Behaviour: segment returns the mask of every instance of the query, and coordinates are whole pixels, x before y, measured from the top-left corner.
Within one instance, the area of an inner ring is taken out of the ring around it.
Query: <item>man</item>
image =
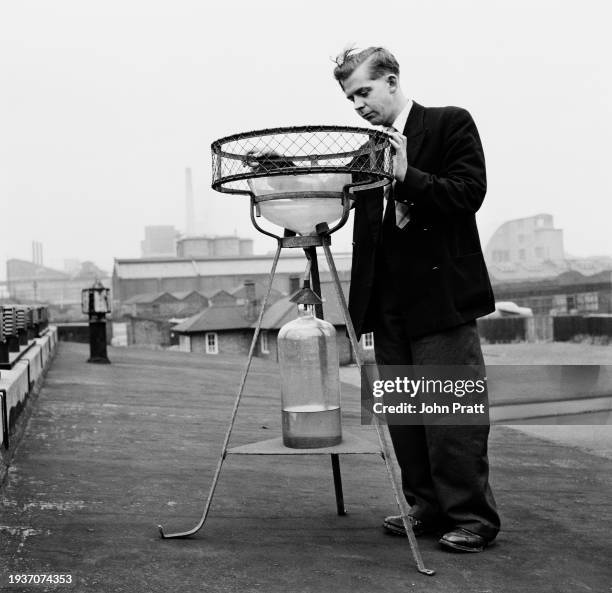
[[[400,87],[398,60],[382,47],[371,47],[362,51],[349,50],[337,58],[334,76],[359,115],[375,126],[384,126],[394,150],[394,182],[385,193],[380,188],[356,193],[353,252],[349,309],[358,336],[373,330],[377,365],[483,365],[483,360],[475,319],[494,310],[494,301],[474,218],[487,192],[484,156],[477,129],[469,113],[458,107],[426,108],[408,98]],[[443,534],[439,542],[453,551],[480,552],[498,535],[500,523],[488,478],[487,446],[489,426],[388,426],[402,475],[403,490],[411,509],[411,521],[416,535],[433,531]],[[387,517],[383,526],[394,533],[404,533],[401,517]]]

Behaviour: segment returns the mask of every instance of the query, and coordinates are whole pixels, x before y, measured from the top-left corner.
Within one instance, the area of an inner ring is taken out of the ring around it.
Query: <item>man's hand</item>
[[[393,128],[384,128],[384,130],[388,135],[394,152],[393,161],[393,170],[395,180],[402,182],[405,177],[408,165],[407,156],[407,138],[398,131]]]

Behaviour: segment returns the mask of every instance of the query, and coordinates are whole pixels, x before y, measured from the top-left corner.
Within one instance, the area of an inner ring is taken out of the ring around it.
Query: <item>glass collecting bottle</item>
[[[314,316],[313,305],[298,303],[298,318],[285,324],[280,330],[278,336],[278,348],[281,382],[282,432],[284,445],[293,448],[319,448],[338,444],[342,441],[341,426],[339,363],[335,329],[331,323]]]

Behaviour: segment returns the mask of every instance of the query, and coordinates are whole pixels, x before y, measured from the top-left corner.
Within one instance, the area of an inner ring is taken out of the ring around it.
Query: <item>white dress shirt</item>
[[[413,104],[413,100],[409,99],[407,103],[397,116],[392,125],[396,130],[403,134],[404,129],[411,109]],[[382,128],[385,129],[385,127]]]

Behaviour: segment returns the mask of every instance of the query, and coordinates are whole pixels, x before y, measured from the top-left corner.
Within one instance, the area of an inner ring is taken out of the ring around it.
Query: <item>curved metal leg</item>
[[[250,348],[246,365],[244,369],[237,396],[234,402],[229,425],[224,438],[221,454],[217,464],[212,483],[205,505],[202,515],[197,525],[188,531],[172,533],[165,533],[162,525],[157,525],[162,539],[181,538],[191,536],[201,529],[204,524],[207,517],[223,463],[227,453],[227,447],[233,427],[241,398],[245,387],[246,381],[259,336],[262,321],[266,305],[270,295],[277,265],[281,249],[281,243],[279,239],[271,270],[267,292],[263,301],[261,307]]]
[[[408,517],[409,509],[407,502],[399,485],[401,481],[397,475],[395,467],[392,462],[393,456],[393,451],[389,444],[387,435],[377,416],[373,414],[373,419],[380,445],[383,459],[385,463],[396,501],[399,507],[405,529],[413,556],[417,566],[417,570],[423,574],[430,576],[435,574],[435,570],[427,569],[424,565],[418,544]],[[358,342],[349,312],[329,245],[324,243],[323,247],[332,277],[338,300],[342,309],[350,341],[354,351],[356,362],[360,371],[363,364]]]

